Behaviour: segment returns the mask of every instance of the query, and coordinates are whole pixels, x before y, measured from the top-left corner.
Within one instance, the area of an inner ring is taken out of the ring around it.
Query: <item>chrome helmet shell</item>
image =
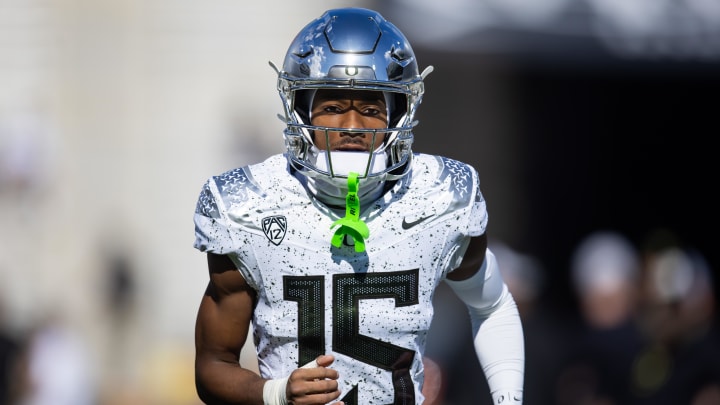
[[[313,96],[318,89],[350,89],[380,91],[384,93],[388,109],[388,128],[380,130],[346,129],[341,131],[372,133],[385,138],[381,149],[369,154],[364,170],[358,170],[359,177],[375,177],[379,179],[399,179],[409,172],[412,155],[414,117],[424,93],[423,79],[433,68],[428,68],[423,74],[419,73],[417,61],[409,42],[400,30],[375,11],[361,8],[341,8],[326,11],[322,16],[306,25],[295,37],[288,49],[282,67],[278,72],[277,88],[283,103],[286,127],[284,134],[287,156],[292,167],[311,177],[326,176],[333,178],[344,178],[348,175],[333,169],[332,152],[318,150],[313,143],[313,134],[339,129],[311,125],[309,115]],[[376,165],[377,157],[383,160],[381,170],[373,169]],[[322,165],[315,164],[319,158],[327,161]]]

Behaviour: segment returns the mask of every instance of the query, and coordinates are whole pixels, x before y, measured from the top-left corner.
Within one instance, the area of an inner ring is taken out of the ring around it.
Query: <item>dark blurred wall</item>
[[[703,252],[713,269],[719,265],[715,247],[718,212],[715,194],[717,156],[713,139],[720,131],[716,102],[720,89],[720,64],[631,62],[603,59],[576,64],[530,58],[448,53],[416,48],[420,62],[436,66],[426,83],[426,97],[419,114],[420,124],[416,130],[416,152],[437,153],[469,162],[478,168],[490,215],[489,233],[542,260],[550,275],[548,297],[560,305],[570,298],[567,274],[570,256],[578,241],[593,230],[611,228],[623,232],[641,248],[654,228],[668,228],[684,243]]]
[[[426,81],[426,96],[418,114],[414,151],[441,154],[471,163],[479,170],[490,216],[489,234],[541,259],[550,277],[548,297],[563,307],[571,297],[568,276],[570,255],[582,237],[595,230],[609,228],[622,232],[641,249],[655,228],[668,228],[685,246],[699,250],[707,258],[711,271],[720,265],[714,235],[719,223],[715,191],[716,155],[713,138],[720,133],[720,121],[715,110],[720,86],[720,26],[714,22],[720,17],[712,4],[686,1],[660,4],[638,3],[628,8],[610,7],[619,4],[585,1],[527,4],[490,1],[457,1],[442,7],[431,1],[369,1],[369,5],[397,24],[413,44],[421,69],[430,64],[436,68]],[[654,13],[641,12],[644,6]]]

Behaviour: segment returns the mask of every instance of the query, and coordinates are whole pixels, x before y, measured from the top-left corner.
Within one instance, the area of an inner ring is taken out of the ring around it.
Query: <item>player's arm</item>
[[[455,269],[450,272],[447,277],[449,280],[458,281],[464,280],[469,278],[476,274],[480,269],[485,259],[486,251],[488,242],[486,234],[484,233],[480,236],[471,238],[469,245],[463,257],[461,264]]]
[[[336,370],[327,368],[335,359],[331,356],[319,356],[313,364],[294,371],[286,378],[274,380],[265,380],[251,370],[243,368],[239,362],[240,354],[249,332],[256,295],[234,264],[227,256],[208,253],[209,283],[201,301],[196,323],[196,353],[195,364],[196,386],[199,397],[207,404],[224,404],[283,405],[291,402],[298,405],[325,404],[339,397],[337,381],[338,375]]]
[[[471,319],[475,350],[486,377],[494,403],[513,404],[521,404],[524,380],[524,340],[521,321],[513,298],[502,279],[495,256],[487,247],[487,236],[483,235],[472,238],[460,266],[448,274],[446,282],[467,306]]]
[[[240,352],[247,337],[252,317],[255,294],[230,259],[226,256],[207,253],[210,280],[201,301],[196,321],[195,339],[196,349],[195,366],[196,386],[199,397],[207,404],[241,403],[262,405],[262,393],[264,380],[253,371],[243,368],[239,361]]]

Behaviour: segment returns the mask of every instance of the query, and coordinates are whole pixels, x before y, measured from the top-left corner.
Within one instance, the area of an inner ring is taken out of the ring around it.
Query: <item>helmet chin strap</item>
[[[358,196],[359,182],[357,172],[349,172],[347,181],[348,185],[348,190],[346,198],[346,215],[332,224],[331,229],[337,227],[331,241],[332,245],[339,248],[342,244],[343,239],[347,235],[353,238],[356,252],[365,252],[365,241],[369,236],[369,229],[366,223],[359,218],[360,210],[360,200]]]

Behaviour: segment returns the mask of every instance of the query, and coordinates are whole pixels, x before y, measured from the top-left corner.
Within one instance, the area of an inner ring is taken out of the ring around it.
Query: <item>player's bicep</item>
[[[201,302],[196,323],[196,347],[198,360],[216,360],[232,362],[238,362],[240,352],[248,334],[254,306],[255,294],[227,256],[208,254],[208,264],[210,280]]]

